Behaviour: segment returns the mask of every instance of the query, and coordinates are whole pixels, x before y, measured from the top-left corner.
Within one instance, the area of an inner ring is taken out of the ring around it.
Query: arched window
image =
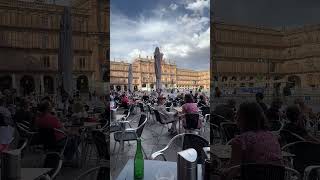
[[[23,76],[20,81],[20,85],[23,95],[27,95],[35,91],[35,82],[33,77],[28,75],[24,76]]]
[[[229,79],[225,76],[222,77],[222,82],[225,82]]]
[[[44,87],[42,88],[44,88],[44,92],[49,94],[53,94],[54,92],[54,81],[52,77],[50,76],[44,76],[43,79],[44,83]]]
[[[7,75],[9,76],[6,76],[0,77],[0,91],[2,91],[6,89],[11,89],[12,87],[12,80],[11,76]]]

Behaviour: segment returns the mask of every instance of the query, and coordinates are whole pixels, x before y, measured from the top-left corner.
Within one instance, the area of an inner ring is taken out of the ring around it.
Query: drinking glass
[[[176,179],[175,176],[174,172],[172,171],[173,170],[166,167],[159,169],[155,175],[155,180],[174,180]]]

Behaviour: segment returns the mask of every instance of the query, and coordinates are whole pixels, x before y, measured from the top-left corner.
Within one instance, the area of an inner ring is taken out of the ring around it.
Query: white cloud
[[[187,4],[186,9],[188,9],[196,12],[200,12],[202,14],[205,8],[209,8],[210,6],[209,0],[197,0],[194,2],[190,2],[192,3]]]
[[[133,18],[125,16],[123,14],[111,12],[111,59],[125,59],[130,62],[140,55],[143,57],[152,56],[156,46],[159,46],[164,55],[165,58],[176,62],[179,67],[184,67],[196,69],[208,69],[209,58],[210,54],[210,30],[209,25],[210,21],[208,17],[203,16],[201,17],[190,14],[186,14],[186,11],[181,12],[175,11],[167,11],[166,17],[158,15],[163,11],[163,7],[156,10],[152,10],[153,15],[146,15],[142,14],[139,18]]]
[[[210,29],[209,27],[206,31],[201,34],[197,35],[194,36],[193,40],[196,41],[197,45],[196,46],[201,49],[204,48],[210,47],[210,41],[207,40],[210,39]]]
[[[172,10],[176,10],[178,7],[178,5],[173,3],[174,4],[170,4],[169,8]]]
[[[134,49],[128,54],[131,59],[133,59],[139,57],[139,56],[144,57],[148,56],[147,52],[142,50],[136,49]]]

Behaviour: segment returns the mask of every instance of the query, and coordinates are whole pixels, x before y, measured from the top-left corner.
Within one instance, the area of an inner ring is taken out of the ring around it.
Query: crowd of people
[[[168,130],[170,134],[174,135],[177,134],[177,123],[181,118],[184,125],[186,124],[185,119],[180,115],[191,113],[199,113],[202,107],[209,107],[208,96],[204,93],[198,91],[194,93],[192,90],[181,92],[178,90],[172,90],[169,92],[155,92],[157,91],[146,92],[138,91],[134,93],[121,92],[113,91],[110,94],[110,101],[111,109],[115,108],[120,107],[127,109],[131,106],[139,102],[149,103],[153,105],[155,109],[159,112],[161,119],[167,122],[171,122],[172,124],[170,129]],[[181,106],[182,110],[180,114],[173,109],[167,109],[171,106]],[[202,121],[198,121],[197,129],[200,129],[202,126]]]
[[[318,119],[318,115],[312,111],[312,108],[305,104],[303,100],[299,98],[295,100],[293,104],[289,104],[287,107],[283,107],[282,101],[278,98],[274,98],[269,107],[263,100],[264,96],[263,93],[256,93],[256,102],[246,102],[242,103],[238,106],[236,105],[236,101],[231,99],[225,104],[221,104],[216,106],[213,114],[216,115],[212,120],[218,126],[222,121],[234,122],[238,125],[239,133],[232,140],[231,138],[230,144],[232,147],[231,158],[229,163],[230,167],[234,165],[239,165],[242,163],[255,163],[283,165],[283,160],[281,152],[280,144],[282,140],[279,134],[274,133],[275,131],[284,130],[288,131],[301,137],[307,141],[318,143],[320,143],[319,139],[313,135],[310,129],[311,124],[315,124]],[[275,123],[282,124],[276,130],[273,125]]]
[[[69,129],[67,125],[70,124],[74,125],[76,124],[81,125],[84,121],[93,122],[100,122],[103,124],[107,123],[109,118],[109,110],[105,110],[109,105],[104,101],[104,97],[100,98],[101,104],[99,105],[103,110],[98,117],[88,115],[94,113],[95,106],[82,99],[79,93],[75,93],[72,98],[65,99],[65,101],[61,101],[58,103],[53,97],[47,96],[40,98],[32,94],[28,96],[20,97],[13,93],[7,90],[0,93],[0,153],[9,149],[10,144],[16,139],[21,138],[21,130],[22,126],[26,130],[32,132],[39,132],[39,137],[42,131],[50,129],[54,131],[55,140],[51,146],[61,150],[65,146],[64,153],[65,160],[72,160],[79,144],[81,128],[75,129]],[[40,144],[45,143],[46,140],[44,136],[37,138],[33,138],[35,144],[39,143]]]

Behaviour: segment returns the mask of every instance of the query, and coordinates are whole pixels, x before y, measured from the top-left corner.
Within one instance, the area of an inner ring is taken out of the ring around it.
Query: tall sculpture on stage
[[[163,56],[163,53],[160,53],[160,51],[159,47],[156,47],[154,54],[155,66],[154,64],[155,69],[156,81],[156,88],[158,92],[161,91],[162,87],[161,82],[161,77],[162,71],[161,64]]]

